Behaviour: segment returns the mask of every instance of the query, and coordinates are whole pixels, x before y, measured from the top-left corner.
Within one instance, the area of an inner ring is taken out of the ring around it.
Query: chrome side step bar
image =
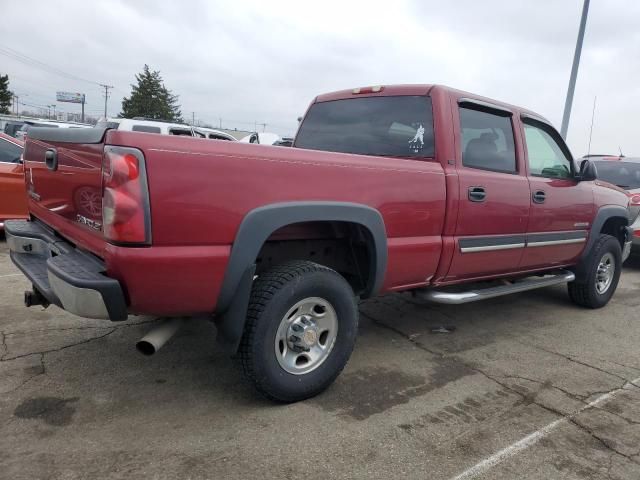
[[[553,274],[549,274],[542,277],[528,277],[516,280],[503,285],[484,288],[479,288],[465,291],[451,292],[443,290],[430,289],[422,290],[416,290],[415,295],[422,299],[437,303],[446,304],[462,304],[496,297],[509,294],[522,292],[535,289],[573,281],[575,277],[574,273],[566,270],[561,270]]]

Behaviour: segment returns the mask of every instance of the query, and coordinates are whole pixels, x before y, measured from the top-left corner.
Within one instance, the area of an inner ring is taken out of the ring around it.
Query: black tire
[[[622,255],[620,243],[615,237],[604,234],[600,234],[587,258],[583,259],[586,275],[582,281],[576,281],[568,283],[568,291],[570,299],[576,304],[585,307],[595,309],[604,307],[609,302],[616,290],[620,277],[622,266]],[[612,255],[614,260],[612,264],[614,269],[612,281],[606,291],[599,292],[597,287],[598,269],[601,262],[608,255]]]
[[[245,375],[255,386],[260,393],[270,399],[282,402],[294,402],[315,396],[327,388],[337,377],[346,365],[355,344],[358,322],[358,310],[353,290],[344,278],[332,269],[307,261],[291,261],[272,268],[262,274],[256,279],[252,288],[245,328],[238,352]],[[280,364],[276,354],[276,336],[281,322],[290,309],[299,302],[311,297],[319,297],[327,301],[334,309],[338,322],[337,334],[327,357],[312,371],[302,374],[293,374],[286,371]]]

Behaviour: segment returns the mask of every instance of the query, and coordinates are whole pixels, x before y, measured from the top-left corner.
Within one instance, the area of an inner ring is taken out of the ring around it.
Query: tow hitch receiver
[[[46,308],[51,304],[41,293],[38,289],[35,288],[31,291],[24,291],[24,303],[26,307],[28,307],[40,305]]]

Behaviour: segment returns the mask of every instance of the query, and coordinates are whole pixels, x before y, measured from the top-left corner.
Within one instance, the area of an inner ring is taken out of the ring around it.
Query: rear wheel
[[[357,332],[358,312],[352,288],[340,274],[324,266],[306,261],[294,261],[277,266],[260,275],[255,281],[252,290],[245,329],[239,350],[239,355],[245,374],[262,394],[277,401],[294,402],[316,395],[328,387],[340,373],[346,364],[354,346]]]
[[[582,281],[575,281],[568,284],[569,296],[574,303],[589,308],[601,308],[607,304],[615,292],[621,272],[621,265],[622,255],[619,241],[613,236],[602,234],[598,238],[585,262],[586,276]]]

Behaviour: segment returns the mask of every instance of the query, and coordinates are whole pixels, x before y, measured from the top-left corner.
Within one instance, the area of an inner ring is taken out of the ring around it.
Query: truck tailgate
[[[25,165],[25,178],[29,201],[30,212],[59,233],[97,255],[101,257],[106,244],[102,235],[102,174],[101,170],[104,146],[105,129],[75,129],[31,128],[26,143],[24,155]]]

